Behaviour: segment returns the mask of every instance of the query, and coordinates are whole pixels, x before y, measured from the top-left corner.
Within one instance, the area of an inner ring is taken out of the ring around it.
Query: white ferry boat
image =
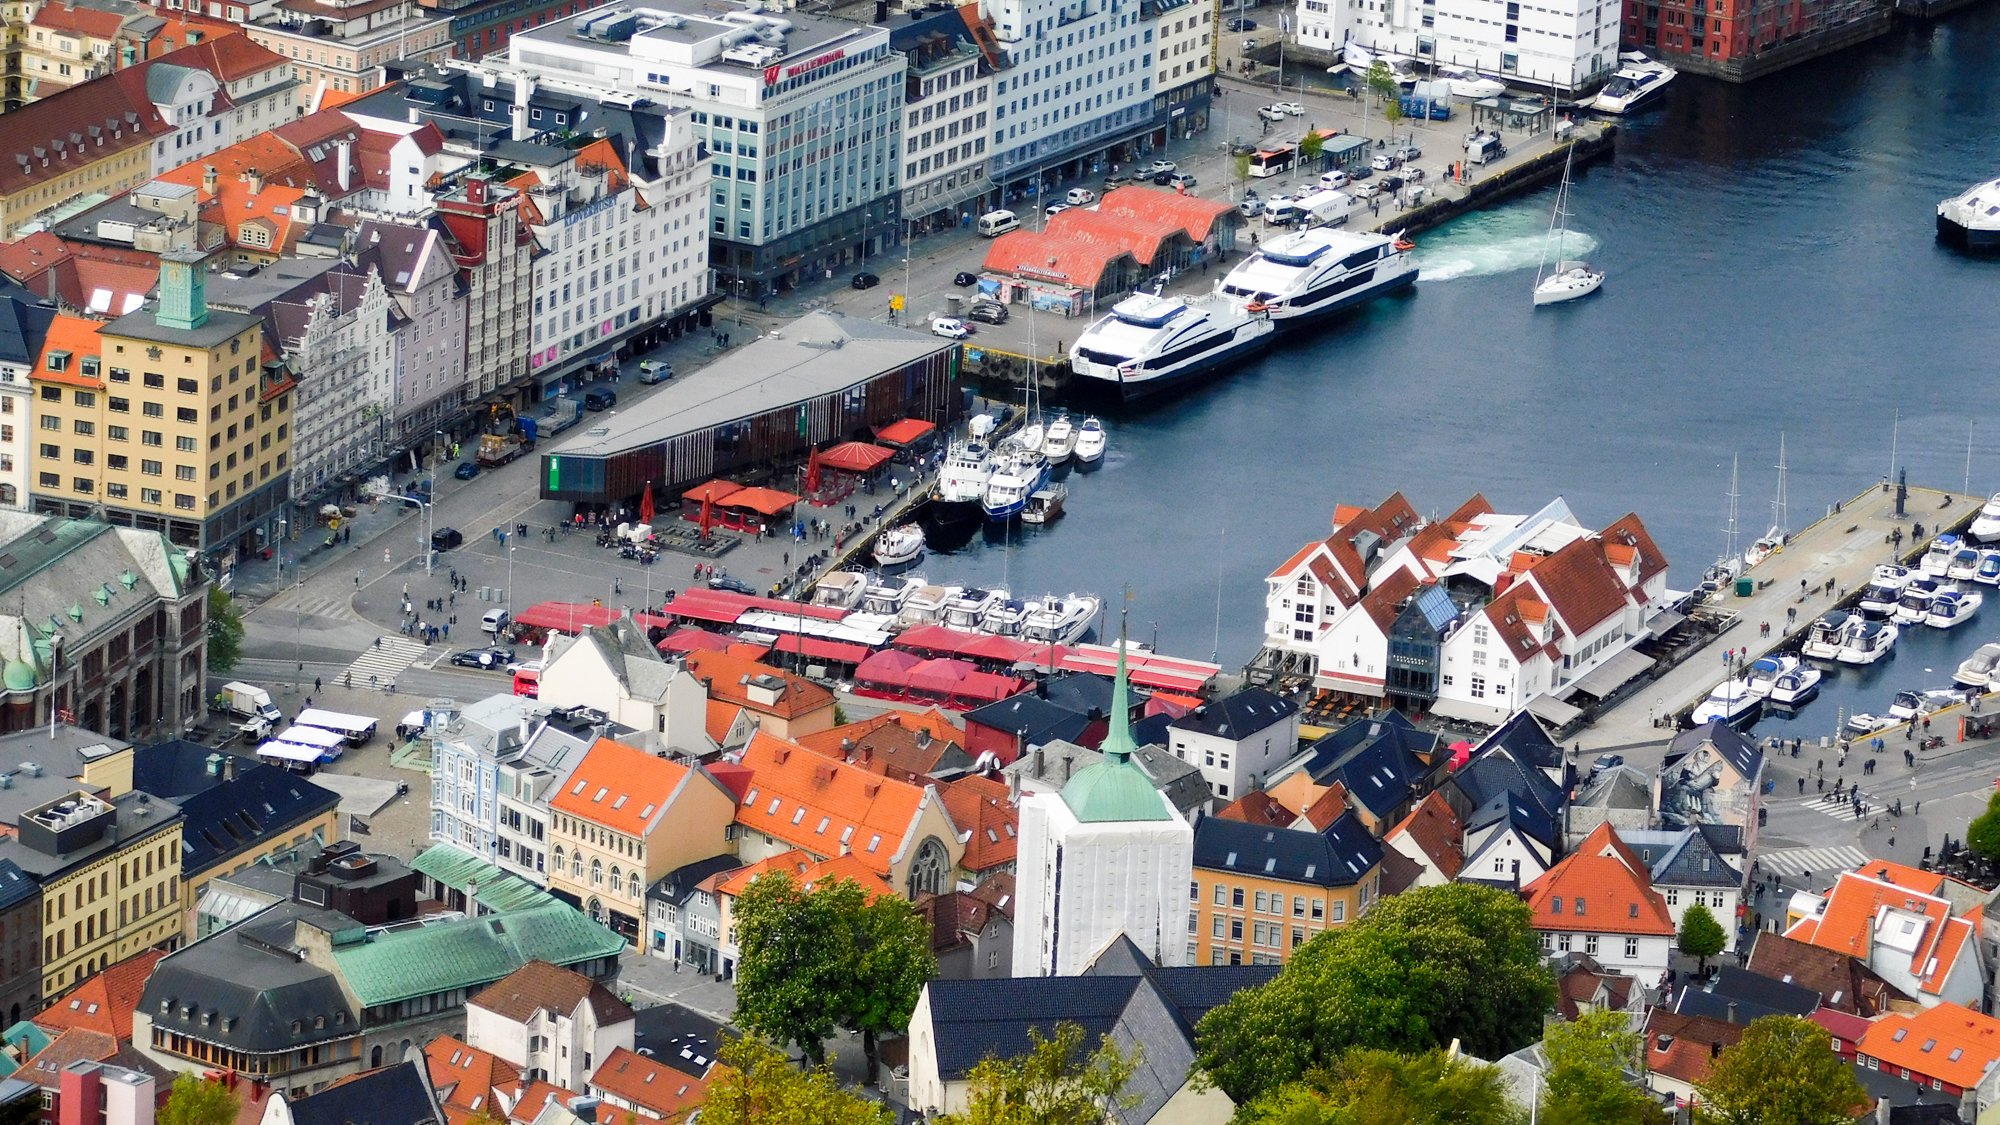
[[[1070,350],[1072,370],[1078,375],[1111,383],[1125,401],[1151,395],[1244,360],[1268,347],[1275,328],[1270,316],[1218,297],[1192,299],[1141,293],[1126,298],[1083,333]]]
[[[1310,318],[1357,305],[1417,281],[1418,271],[1410,259],[1414,243],[1378,233],[1340,230],[1321,227],[1273,239],[1233,268],[1218,285],[1217,293],[1250,311],[1265,313],[1282,328],[1289,328]]]
[[[1974,252],[2000,250],[2000,178],[1976,184],[1959,195],[1941,201],[1937,207],[1937,235],[1942,240]],[[1986,534],[1975,524],[1972,534],[1983,538]]]

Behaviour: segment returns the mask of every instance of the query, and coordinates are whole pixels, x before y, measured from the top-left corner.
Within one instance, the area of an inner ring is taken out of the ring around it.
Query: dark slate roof
[[[634,1050],[649,1051],[655,1060],[694,1077],[706,1077],[722,1041],[722,1025],[676,1003],[669,1002],[636,1011]]]
[[[1077,977],[1039,977],[968,980],[935,979],[930,982],[932,1022],[941,1077],[948,1081],[962,1078],[988,1056],[1005,1059],[1020,1056],[1030,1048],[1029,1029],[1035,1026],[1048,1036],[1062,1020],[1082,1027],[1093,1048],[1097,1040],[1109,1033],[1144,978],[1128,976],[1085,976]]]
[[[0,859],[0,911],[4,911],[33,896],[38,892],[38,884],[10,860]]]
[[[1281,967],[1273,965],[1239,965],[1235,966],[1198,966],[1153,968],[1148,975],[1191,1029],[1209,1011],[1227,1001],[1241,990],[1261,986],[1275,978]]]
[[[746,866],[736,855],[723,854],[682,866],[657,881],[648,891],[648,898],[668,902],[678,907],[682,906],[702,881],[715,874]]]
[[[1260,687],[1251,686],[1224,698],[1204,704],[1173,721],[1172,728],[1240,742],[1298,713],[1296,705]]]
[[[176,799],[202,792],[222,783],[221,776],[209,773],[208,758],[222,753],[214,748],[186,740],[175,740],[135,749],[133,763],[133,787],[160,796]],[[239,758],[236,765],[242,767],[252,763]]]
[[[1064,709],[1083,715],[1108,715],[1111,703],[1113,686],[1111,678],[1089,672],[1078,672],[1063,675],[1047,681],[1036,693]]]
[[[1082,736],[1090,723],[1088,716],[1042,698],[1033,692],[1023,692],[965,713],[965,721],[1017,736],[1023,747],[1044,744],[1055,740],[1074,741]]]
[[[29,291],[11,282],[0,278],[0,362],[32,367],[37,364],[56,311]]]
[[[1511,793],[1537,808],[1552,820],[1557,819],[1564,803],[1564,794],[1558,785],[1539,769],[1525,764],[1505,753],[1485,753],[1476,756],[1452,775],[1450,783],[1460,790],[1474,809],[1481,809],[1498,794]]]
[[[1821,996],[1817,991],[1765,977],[1734,966],[1722,966],[1710,991],[1704,991],[1693,986],[1684,986],[1677,997],[1674,1010],[1677,1014],[1702,1016],[1742,1025],[1771,1014],[1807,1015],[1820,1006]]]
[[[1379,718],[1361,718],[1311,743],[1298,761],[1316,784],[1329,785],[1338,780],[1346,788],[1349,798],[1381,818],[1409,798],[1430,770],[1419,753],[1434,756],[1441,736],[1417,730],[1400,712],[1391,711]]]
[[[285,839],[298,826],[338,807],[339,795],[287,770],[263,763],[250,763],[231,780],[181,799],[183,823],[183,872],[193,876],[247,852],[267,850],[274,841]]]
[[[1755,779],[1762,765],[1763,754],[1756,744],[1740,732],[1720,721],[1713,721],[1676,735],[1663,762],[1662,770],[1705,744],[1711,744],[1741,777]]]
[[[1564,765],[1564,753],[1535,718],[1524,710],[1516,713],[1487,736],[1475,750],[1475,754],[1497,747],[1504,750],[1518,761],[1544,769],[1561,770]]]
[[[1221,817],[1204,817],[1196,827],[1193,866],[1206,870],[1233,871],[1292,882],[1332,887],[1351,885],[1361,879],[1380,862],[1382,849],[1351,810],[1337,819],[1323,832],[1269,827]]]
[[[1556,821],[1535,804],[1509,791],[1503,791],[1495,794],[1466,820],[1465,831],[1469,833],[1503,821],[1544,844],[1553,846],[1556,838]]]
[[[1135,743],[1140,746],[1166,746],[1173,717],[1165,711],[1139,719],[1131,724],[1131,733]]]
[[[299,1125],[441,1125],[444,1119],[422,1075],[417,1071],[420,1062],[411,1060],[370,1072],[329,1087],[319,1093],[288,1103],[293,1123]]]
[[[1680,841],[1668,849],[1652,867],[1651,880],[1656,885],[1723,887],[1741,887],[1742,874],[1715,852],[1706,835],[1692,829],[1685,831]]]
[[[1709,846],[1719,855],[1728,855],[1742,856],[1745,851],[1742,826],[1732,825],[1701,823],[1693,826],[1706,840]]]
[[[257,1054],[303,1048],[320,1042],[354,1035],[359,1017],[334,974],[294,956],[291,938],[302,918],[328,929],[361,928],[360,923],[337,913],[288,902],[278,904],[223,932],[178,950],[159,962],[147,983],[140,1004],[160,1029]],[[314,1026],[324,1016],[324,1028]]]

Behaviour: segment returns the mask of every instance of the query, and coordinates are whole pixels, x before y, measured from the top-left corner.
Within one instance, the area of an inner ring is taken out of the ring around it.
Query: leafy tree
[[[764,1039],[748,1037],[727,1042],[719,1052],[721,1063],[710,1085],[700,1119],[709,1125],[891,1125],[895,1117],[887,1106],[862,1098],[842,1087],[824,1064],[801,1071],[792,1067],[785,1055]]]
[[[1399,87],[1394,75],[1385,61],[1378,58],[1373,63],[1364,77],[1368,90],[1383,100],[1393,100],[1399,92]]]
[[[1972,850],[1989,859],[2000,858],[2000,792],[1996,792],[1989,799],[1986,812],[1973,820],[1967,830],[1965,841]]]
[[[1539,1121],[1555,1125],[1664,1125],[1667,1119],[1660,1107],[1643,1091],[1625,1082],[1624,1075],[1638,1052],[1639,1040],[1621,1011],[1589,1012],[1573,1023],[1560,1023],[1550,1028],[1543,1047],[1550,1064],[1540,1101]]]
[[[926,983],[936,974],[936,960],[931,945],[931,928],[922,914],[903,898],[885,895],[865,905],[851,919],[853,963],[839,1020],[840,1025],[861,1034],[866,1064],[866,1082],[875,1083],[879,1071],[878,1035],[904,1030]]]
[[[1722,926],[1706,906],[1696,902],[1684,913],[1678,939],[1679,949],[1683,954],[1699,958],[1701,970],[1705,971],[1707,959],[1722,952],[1727,942],[1727,936]]]
[[[1455,1038],[1474,1056],[1497,1058],[1541,1037],[1542,1020],[1555,992],[1527,907],[1518,897],[1470,883],[1416,889],[1384,900],[1346,928],[1323,932],[1302,948],[1270,983],[1240,992],[1205,1016],[1197,1030],[1197,1063],[1206,1077],[1241,1105],[1336,1060],[1353,1046],[1415,1054],[1444,1046]]]
[[[1845,1062],[1831,1050],[1826,1031],[1813,1021],[1794,1016],[1774,1015],[1753,1020],[1737,1045],[1725,1048],[1704,1082],[1695,1083],[1700,1099],[1695,1115],[1698,1125],[1848,1125],[1868,1103],[1868,1097]]]
[[[230,595],[218,586],[211,585],[208,597],[208,666],[213,673],[226,674],[235,668],[240,661],[244,629],[241,616],[237,611]]]
[[[1506,1125],[1519,1115],[1507,1102],[1497,1066],[1475,1063],[1437,1049],[1410,1056],[1358,1047],[1348,1052],[1331,1068],[1310,1070],[1302,1080],[1287,1084],[1240,1108],[1232,1125]]]
[[[1234,163],[1235,176],[1240,180],[1248,178],[1251,166],[1252,156],[1246,153],[1236,157]]]
[[[1324,150],[1324,139],[1317,129],[1309,127],[1299,145],[1299,154],[1301,161],[1310,164],[1317,161],[1322,157]]]
[[[1007,1061],[988,1057],[970,1072],[967,1110],[942,1117],[938,1125],[1113,1125],[1117,1119],[1114,1109],[1137,1104],[1138,1097],[1122,1093],[1142,1058],[1138,1049],[1128,1056],[1107,1038],[1086,1055],[1086,1032],[1074,1023],[1063,1022],[1056,1025],[1054,1037],[1045,1037],[1039,1028],[1030,1028],[1031,1046],[1025,1055]]]
[[[219,1083],[206,1081],[197,1075],[184,1073],[176,1077],[166,1104],[158,1113],[158,1125],[234,1125],[241,1105],[236,1094]]]

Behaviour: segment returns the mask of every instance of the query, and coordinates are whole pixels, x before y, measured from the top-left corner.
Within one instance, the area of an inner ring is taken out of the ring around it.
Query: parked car
[[[1073,206],[1085,206],[1095,201],[1096,197],[1095,193],[1086,188],[1078,187],[1070,189],[1066,194],[1064,201]]]
[[[1173,173],[1162,172],[1152,176],[1151,180],[1155,185],[1162,186],[1166,186],[1170,181]]]
[[[1407,164],[1400,170],[1400,174],[1406,184],[1414,184],[1423,182],[1426,175],[1423,169]]]
[[[1045,215],[1051,218],[1071,208],[1068,204],[1060,202],[1052,204],[1045,208]]]
[[[971,319],[994,325],[1003,324],[1008,320],[1009,314],[1008,306],[998,301],[990,300],[975,300],[968,309],[966,315]]]
[[[1169,185],[1184,190],[1191,190],[1197,185],[1196,177],[1189,173],[1176,171],[1170,176]]]
[[[545,662],[541,657],[527,660],[518,660],[507,664],[507,670],[511,673],[526,671],[539,672],[544,670]]]
[[[1268,105],[1258,108],[1257,115],[1260,119],[1270,122],[1283,123],[1289,115],[1275,106]]]
[[[1378,184],[1371,182],[1354,183],[1347,189],[1347,193],[1357,199],[1372,199],[1382,192]]]
[[[454,471],[455,478],[459,480],[470,480],[478,476],[481,471],[480,467],[474,462],[462,462],[457,465]]]
[[[665,361],[646,360],[639,364],[639,382],[644,385],[654,385],[671,379],[673,375],[671,364]]]
[[[1226,21],[1225,26],[1227,30],[1234,32],[1250,31],[1256,29],[1257,25],[1255,19],[1236,17]]]
[[[463,543],[463,535],[456,529],[449,527],[435,529],[431,538],[431,546],[433,550],[442,551],[460,547]]]
[[[870,272],[863,271],[855,273],[851,280],[851,288],[858,290],[864,290],[875,287],[880,281],[878,276]]]
[[[718,575],[707,580],[707,586],[712,589],[718,589],[750,596],[756,596],[758,591],[745,582],[727,575]]]
[[[1131,178],[1123,173],[1117,173],[1106,176],[1102,182],[1101,188],[1103,192],[1107,193],[1121,187],[1126,186],[1131,182]]]
[[[1176,170],[1177,166],[1173,161],[1161,159],[1153,161],[1148,170],[1148,175],[1156,175],[1162,173],[1170,173]]]
[[[1302,116],[1305,112],[1305,108],[1300,102],[1275,102],[1271,107],[1291,116]]]
[[[608,389],[601,388],[588,391],[584,396],[582,402],[586,410],[594,412],[606,410],[616,405],[617,400],[616,393]]]
[[[934,319],[931,323],[931,335],[958,340],[966,339],[971,333],[969,328],[958,318],[941,317]]]
[[[965,271],[960,271],[954,275],[953,284],[958,287],[969,287],[975,285],[978,279],[975,274]]]
[[[1395,156],[1400,164],[1419,158],[1422,154],[1420,148],[1411,143],[1406,143],[1390,150],[1391,155]]]
[[[1344,171],[1336,169],[1322,174],[1319,178],[1319,183],[1322,188],[1337,190],[1344,188],[1351,181],[1351,177]]]
[[[1392,152],[1385,151],[1375,155],[1370,162],[1370,167],[1377,171],[1388,171],[1397,168],[1401,162],[1400,158]]]
[[[450,663],[454,666],[491,670],[504,668],[515,659],[515,651],[501,648],[487,648],[456,653],[450,659]]]
[[[1401,173],[1384,175],[1377,183],[1378,190],[1385,194],[1393,194],[1402,188],[1407,181]]]
[[[1614,753],[1606,753],[1598,756],[1592,763],[1592,774],[1623,765],[1624,761],[1623,755]]]

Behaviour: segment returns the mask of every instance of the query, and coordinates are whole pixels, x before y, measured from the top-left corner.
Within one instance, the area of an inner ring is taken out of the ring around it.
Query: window
[[[1472,698],[1483,699],[1486,695],[1486,679],[1481,675],[1472,675],[1469,679],[1469,693]]]
[[[145,417],[154,418],[164,418],[164,411],[162,405],[155,402],[144,402],[142,405],[142,413]]]
[[[1582,916],[1586,914],[1586,902],[1585,898],[1578,896],[1574,901],[1574,914],[1578,916]]]
[[[163,466],[162,462],[155,460],[142,460],[141,465],[141,472],[146,475],[158,476],[163,474]]]
[[[130,407],[130,399],[115,396],[111,396],[108,401],[110,411],[118,413],[129,413]]]
[[[195,379],[182,377],[177,379],[177,389],[179,393],[188,394],[200,394],[200,388],[199,381]]]
[[[186,436],[178,436],[176,440],[176,446],[179,451],[184,452],[196,452],[198,448],[197,441],[194,437]]]
[[[1624,940],[1624,954],[1627,959],[1636,959],[1639,954],[1639,940],[1635,937],[1626,937]]]
[[[1551,898],[1551,915],[1561,915],[1563,912],[1563,899],[1559,896],[1555,896]]]
[[[1232,899],[1231,904],[1234,909],[1241,909],[1245,906],[1246,898],[1245,888],[1235,886],[1232,890]]]
[[[163,445],[163,436],[159,431],[142,430],[142,444],[147,446],[158,447]]]
[[[1585,954],[1594,956],[1598,953],[1599,947],[1599,936],[1595,934],[1590,934],[1586,936],[1585,945]]]

